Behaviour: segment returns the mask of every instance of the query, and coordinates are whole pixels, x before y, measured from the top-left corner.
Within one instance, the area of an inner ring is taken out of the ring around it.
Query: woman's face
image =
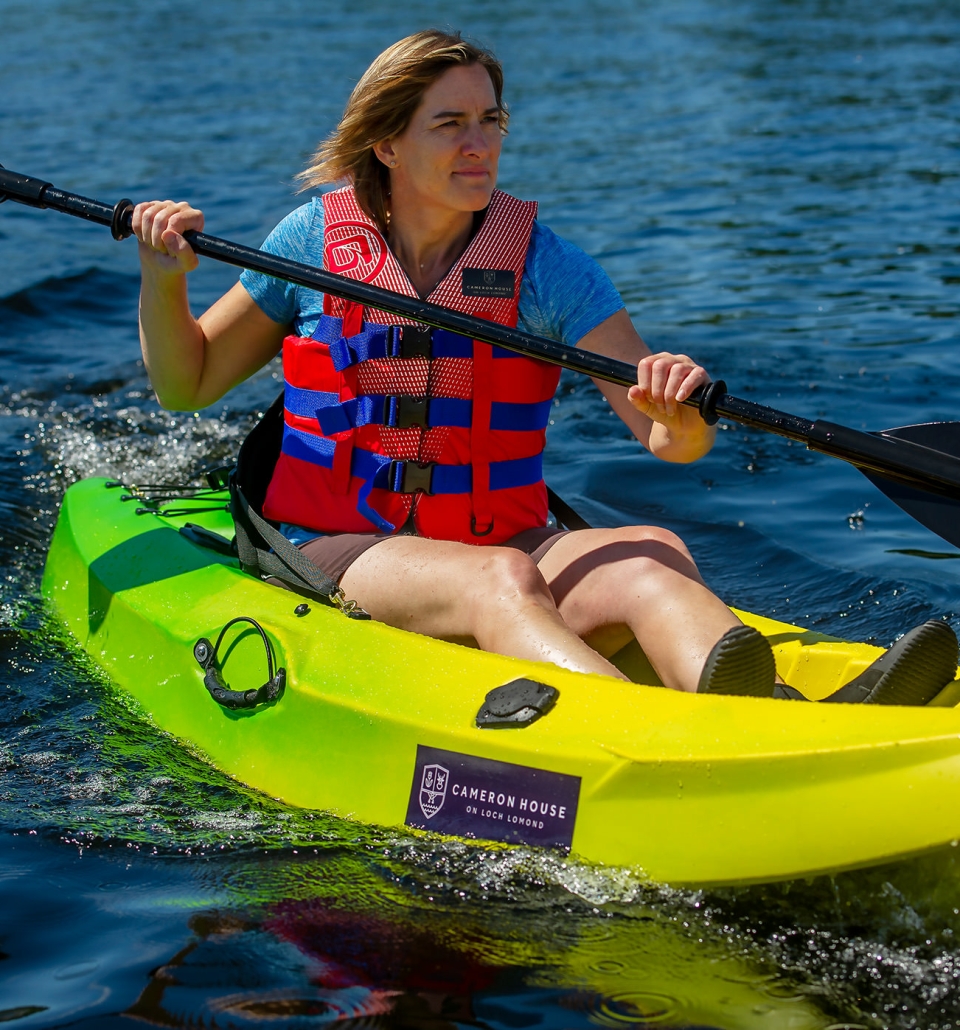
[[[390,168],[394,204],[407,201],[444,207],[460,212],[480,211],[488,205],[496,184],[498,163],[502,141],[496,97],[488,72],[481,64],[451,67],[427,89],[406,130],[399,136],[379,146],[376,153]]]

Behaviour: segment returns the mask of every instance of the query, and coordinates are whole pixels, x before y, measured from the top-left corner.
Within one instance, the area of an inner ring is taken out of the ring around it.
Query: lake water
[[[647,883],[639,870],[595,870],[543,854],[436,846],[282,807],[237,785],[143,723],[88,663],[44,630],[38,584],[60,497],[68,483],[93,473],[169,479],[229,456],[278,388],[271,366],[211,410],[184,416],[158,409],[138,358],[136,246],[115,243],[105,229],[9,203],[0,207],[0,771],[0,1019],[26,1027],[223,1026],[531,1027],[944,1028],[960,1025],[960,881],[953,852],[893,867],[784,885],[704,892]],[[956,417],[960,392],[957,346],[960,305],[960,5],[954,0],[720,0],[425,3],[186,0],[0,0],[0,162],[102,201],[172,195],[203,207],[210,233],[256,246],[293,205],[292,177],[337,118],[352,84],[376,52],[406,33],[429,25],[456,26],[494,47],[505,63],[512,117],[500,185],[541,205],[541,219],[602,261],[651,347],[692,353],[735,394],[798,414],[872,429]],[[712,585],[731,603],[846,637],[884,644],[931,615],[960,620],[958,552],[906,517],[851,467],[762,433],[725,426],[712,455],[688,469],[656,464],[609,415],[592,385],[565,373],[548,459],[549,481],[599,525],[655,520],[683,532]],[[234,271],[206,260],[190,283],[198,312],[235,281]]]

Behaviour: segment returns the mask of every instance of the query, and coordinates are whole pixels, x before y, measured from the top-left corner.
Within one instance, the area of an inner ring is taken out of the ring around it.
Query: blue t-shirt
[[[520,288],[518,329],[574,346],[589,332],[624,306],[615,287],[600,266],[580,249],[535,220]],[[276,323],[292,325],[298,335],[311,336],[323,311],[322,293],[245,269],[239,279],[261,310]],[[315,266],[323,266],[323,207],[320,198],[314,198],[285,217],[269,235],[261,248],[267,252]]]

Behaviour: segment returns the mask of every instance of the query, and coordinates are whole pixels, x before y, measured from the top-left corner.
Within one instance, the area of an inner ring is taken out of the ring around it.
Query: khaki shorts
[[[348,568],[362,553],[384,540],[392,539],[394,535],[376,534],[353,534],[345,533],[319,537],[300,545],[299,550],[312,562],[338,583]],[[550,547],[569,531],[551,527],[535,527],[524,531],[498,546],[512,547],[527,553],[537,564]]]

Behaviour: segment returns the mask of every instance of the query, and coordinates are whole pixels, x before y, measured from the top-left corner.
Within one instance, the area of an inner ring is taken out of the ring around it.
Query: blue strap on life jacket
[[[411,329],[416,327],[390,326],[364,321],[362,332],[349,338],[342,337],[342,319],[324,314],[320,318],[312,336],[315,340],[328,344],[331,359],[336,370],[341,371],[355,364],[371,359],[405,357],[402,338],[404,328]],[[470,337],[436,328],[429,331],[429,358],[473,358],[473,341]],[[493,358],[515,358],[523,356],[508,350],[493,346]]]
[[[422,485],[430,494],[468,494],[473,488],[473,465],[448,465],[400,461],[378,453],[355,447],[351,456],[351,475],[363,480],[358,499],[358,511],[384,533],[392,533],[396,528],[368,504],[369,493],[374,487],[395,492],[413,492],[407,479]],[[489,463],[489,484],[491,491],[536,484],[542,480],[542,453],[527,457]],[[284,425],[282,451],[289,456],[326,468],[332,467],[336,441]]]
[[[364,395],[341,403],[335,392],[309,390],[288,385],[285,389],[285,408],[299,417],[316,418],[323,433],[328,436],[373,423],[397,428],[404,423],[400,416],[405,397],[379,394]],[[492,402],[490,429],[512,431],[534,431],[546,429],[553,400],[530,403]],[[472,415],[472,401],[465,399],[440,397],[427,399],[425,407],[427,428],[440,426],[470,428]]]

